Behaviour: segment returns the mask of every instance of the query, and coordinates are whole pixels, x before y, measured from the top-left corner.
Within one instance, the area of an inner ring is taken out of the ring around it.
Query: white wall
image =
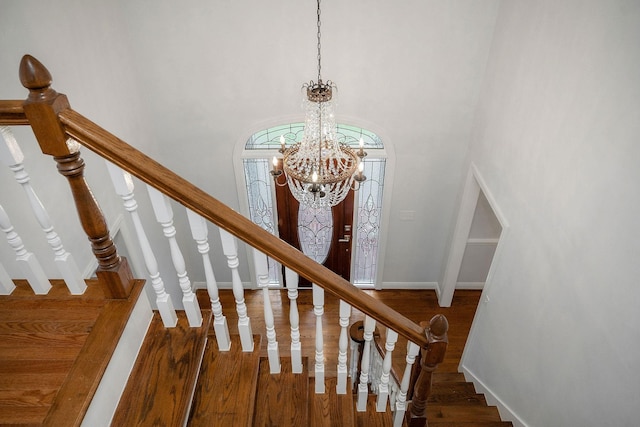
[[[284,0],[269,2],[254,0],[235,1],[96,1],[55,0],[50,2],[3,0],[0,17],[0,67],[0,98],[25,97],[14,74],[22,53],[32,53],[50,68],[58,90],[67,94],[74,108],[235,209],[239,207],[231,159],[234,145],[258,129],[294,118],[301,119],[300,85],[316,77],[316,7],[314,1]],[[340,90],[339,122],[357,124],[387,137],[384,144],[393,145],[398,156],[383,281],[397,283],[432,283],[438,281],[454,216],[457,191],[466,172],[463,168],[475,109],[494,26],[498,0],[410,1],[398,2],[356,0],[347,2],[323,1],[322,20],[323,78],[335,81]],[[204,281],[200,260],[181,215],[177,220],[178,239],[184,249],[191,281]],[[166,280],[174,275],[164,239],[157,226],[150,235]],[[215,232],[212,228],[212,255],[218,281],[231,281]],[[137,191],[143,217],[153,225],[145,193]],[[416,221],[400,221],[399,211],[414,210]],[[249,281],[248,269],[241,246],[241,277]]]
[[[128,50],[122,38],[118,36],[120,26],[117,14],[103,2],[93,1],[88,2],[66,1],[44,3],[30,0],[1,2],[0,12],[0,99],[25,99],[27,95],[18,78],[18,68],[22,55],[29,53],[39,59],[53,75],[53,88],[69,96],[72,107],[123,138],[133,138],[143,134],[145,118],[139,105],[128,59]],[[32,184],[49,213],[66,249],[73,254],[82,272],[94,262],[89,243],[80,227],[66,179],[57,173],[55,161],[42,154],[29,128],[13,128],[19,144],[25,154],[25,169],[30,174]],[[1,189],[0,200],[29,250],[37,254],[49,277],[61,277],[54,266],[52,253],[40,228],[30,210],[25,210],[25,195],[9,170],[3,164],[0,171]],[[122,212],[120,199],[115,197],[102,160],[84,148],[83,157],[87,165],[85,172],[88,181],[110,224],[114,223]],[[4,240],[0,245],[0,258],[13,277],[22,277],[12,262],[16,256]]]
[[[480,104],[474,126],[470,160],[476,164],[511,227],[484,291],[488,302],[480,304],[462,366],[493,393],[501,405],[519,417],[518,425],[541,426],[636,426],[640,415],[640,347],[639,334],[640,220],[640,48],[640,1],[502,1]]]

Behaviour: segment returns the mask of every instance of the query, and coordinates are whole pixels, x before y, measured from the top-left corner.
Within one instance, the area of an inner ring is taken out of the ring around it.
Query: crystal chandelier
[[[283,167],[286,183],[278,181],[283,172],[277,168],[278,160],[274,156],[274,167],[271,173],[277,185],[288,185],[292,194],[301,204],[316,208],[329,208],[338,204],[343,200],[351,189],[357,190],[359,184],[367,178],[362,174],[363,168],[362,160],[366,154],[361,146],[357,152],[347,145],[338,141],[337,128],[334,111],[337,87],[330,81],[324,82],[321,77],[321,41],[320,0],[317,0],[317,39],[318,81],[303,84],[303,107],[305,114],[305,125],[302,140],[286,148],[283,136],[280,140],[281,144],[280,152],[283,156]]]

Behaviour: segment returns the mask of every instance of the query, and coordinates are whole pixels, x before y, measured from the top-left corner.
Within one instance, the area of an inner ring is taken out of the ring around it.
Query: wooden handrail
[[[23,125],[29,125],[29,122],[24,112],[23,106],[24,102],[23,100],[0,100],[0,125],[6,126]]]
[[[66,145],[57,140],[63,139],[60,130],[94,152],[220,227],[316,284],[423,348],[427,347],[429,343],[424,329],[415,323],[356,287],[337,274],[309,258],[300,251],[273,235],[178,175],[70,108],[65,96],[57,93],[50,87],[51,76],[44,66],[33,57],[26,55],[21,63],[20,76],[22,84],[30,90],[28,101],[0,101],[0,124],[13,125],[31,125],[45,153],[53,155],[57,159],[72,155]],[[26,108],[31,117],[27,120]]]
[[[215,224],[284,265],[385,325],[393,329],[401,335],[424,348],[428,343],[424,330],[418,325],[356,287],[340,276],[309,258],[297,249],[265,230],[186,180],[73,110],[67,109],[59,113],[59,117],[69,135],[86,147]]]

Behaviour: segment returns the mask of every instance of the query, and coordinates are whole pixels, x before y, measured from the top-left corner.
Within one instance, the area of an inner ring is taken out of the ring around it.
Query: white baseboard
[[[383,282],[381,289],[391,289],[426,290],[434,290],[439,293],[438,282]],[[232,289],[232,282],[217,282],[218,289]],[[206,282],[193,282],[193,289],[206,289]],[[256,289],[256,287],[250,282],[243,282],[244,289]],[[369,287],[362,287],[365,289],[374,289]]]
[[[121,396],[127,383],[128,378],[135,362],[153,316],[150,304],[145,292],[141,293],[108,365],[101,381],[91,402],[81,425],[93,427],[100,426],[109,426],[117,408]]]
[[[434,290],[438,291],[438,282],[382,282],[381,289],[397,289],[420,290]]]
[[[463,365],[461,364],[459,368],[462,372],[467,382],[472,382],[477,392],[484,394],[488,405],[492,406],[496,406],[503,421],[511,421],[514,427],[528,427],[528,425],[521,420],[498,396],[494,394],[492,390],[488,387],[480,380],[477,377],[473,372]]]

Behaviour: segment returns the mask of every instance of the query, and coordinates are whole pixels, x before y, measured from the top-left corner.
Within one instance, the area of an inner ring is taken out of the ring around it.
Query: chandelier
[[[317,0],[317,45],[318,77],[317,82],[311,81],[303,85],[303,107],[305,115],[305,124],[302,140],[287,147],[283,136],[280,137],[283,166],[281,171],[278,167],[278,159],[274,157],[272,175],[276,184],[280,186],[288,185],[292,194],[301,204],[315,208],[329,208],[338,204],[343,200],[351,189],[356,190],[366,178],[363,174],[363,158],[367,155],[360,140],[360,149],[356,151],[347,145],[338,141],[337,127],[334,111],[337,88],[332,81],[323,82],[321,75],[321,39],[320,0]],[[278,180],[284,171],[286,182]]]

